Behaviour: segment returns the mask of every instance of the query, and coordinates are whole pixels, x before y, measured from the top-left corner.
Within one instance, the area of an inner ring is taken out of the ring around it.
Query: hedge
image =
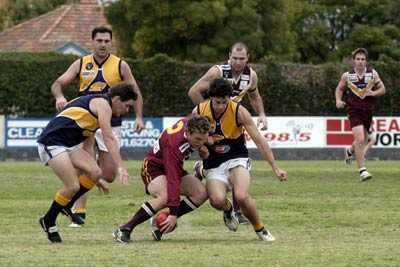
[[[331,115],[344,115],[343,110],[337,110],[335,106],[334,91],[342,73],[348,68],[343,64],[309,65],[287,64],[280,64],[270,62],[263,64],[257,64],[253,65],[259,75],[259,88],[263,98],[266,111],[268,115],[302,115],[306,116]],[[54,100],[51,94],[50,88],[55,79],[64,72],[77,57],[49,53],[35,54],[18,53],[14,54],[0,54],[0,114],[31,117],[42,116],[50,116],[55,113]],[[212,64],[198,64],[176,61],[164,55],[157,55],[152,58],[144,60],[126,60],[131,67],[135,77],[139,84],[144,98],[144,113],[145,117],[178,116],[186,114],[192,110],[193,106],[187,95],[187,91],[194,82],[203,75]],[[373,66],[380,74],[387,88],[387,94],[379,99],[376,111],[376,115],[398,116],[400,112],[400,93],[398,89],[400,84],[400,63],[373,62]],[[69,99],[75,97],[78,84],[74,83],[66,89],[66,94]],[[244,105],[249,105],[247,100]]]

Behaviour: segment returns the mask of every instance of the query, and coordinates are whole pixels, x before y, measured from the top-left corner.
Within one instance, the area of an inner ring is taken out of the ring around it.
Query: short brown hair
[[[246,52],[247,55],[249,53],[247,45],[242,42],[236,42],[236,43],[232,45],[231,50],[231,52],[232,54],[233,50],[238,50],[240,51],[244,49]]]
[[[368,60],[368,53],[367,49],[363,48],[359,48],[355,49],[352,53],[352,59],[354,60],[357,54],[364,54],[367,60]]]
[[[189,119],[187,124],[187,128],[190,134],[194,133],[198,133],[202,134],[209,133],[211,128],[211,125],[209,121],[206,117],[195,114],[193,114],[193,116]]]

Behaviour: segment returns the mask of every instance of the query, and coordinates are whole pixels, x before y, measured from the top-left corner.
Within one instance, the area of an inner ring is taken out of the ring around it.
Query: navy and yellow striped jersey
[[[122,82],[121,69],[121,59],[114,55],[110,54],[104,62],[100,64],[95,59],[93,54],[90,54],[81,58],[81,65],[79,75],[80,82],[79,87],[79,96],[91,94],[101,94],[108,93],[108,89],[113,86],[121,82]]]
[[[198,114],[207,117],[211,124],[211,135],[214,141],[214,145],[208,147],[210,154],[208,158],[202,161],[205,169],[215,168],[224,162],[231,159],[244,157],[248,157],[248,151],[245,142],[244,130],[243,126],[238,123],[237,115],[240,104],[231,100],[229,100],[227,107],[223,114],[218,118],[216,118],[212,108],[212,103],[210,99],[201,103],[197,107]]]
[[[98,94],[79,97],[69,102],[61,112],[49,122],[38,139],[37,142],[47,146],[60,146],[71,147],[82,143],[85,139],[94,134],[99,127],[98,119],[96,115],[91,112],[89,106],[91,100],[95,98],[103,98],[110,102],[110,100],[106,95]]]
[[[100,64],[95,59],[93,54],[85,56],[81,58],[79,77],[79,96],[87,95],[92,94],[104,94],[108,93],[110,87],[122,82],[121,65],[122,60],[118,57],[112,54],[110,54],[104,62]],[[122,126],[122,116],[114,117],[113,115],[111,123],[113,127]]]

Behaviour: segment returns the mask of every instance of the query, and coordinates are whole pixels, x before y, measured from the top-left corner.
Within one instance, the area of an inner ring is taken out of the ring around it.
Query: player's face
[[[248,59],[247,51],[244,49],[239,50],[235,49],[230,53],[230,55],[229,62],[234,72],[242,72],[244,68],[247,63]]]
[[[93,40],[94,54],[99,57],[102,58],[103,58],[107,57],[111,50],[111,46],[112,44],[111,40],[111,36],[110,34],[106,32],[107,33],[98,33],[96,34],[94,39]]]
[[[363,69],[365,68],[367,63],[366,57],[363,53],[359,53],[355,55],[354,60],[353,58],[355,68],[359,69]]]
[[[187,138],[190,145],[193,149],[198,149],[206,143],[208,139],[208,133],[202,134],[203,133],[199,133],[193,132],[195,133],[188,134]]]
[[[112,101],[112,111],[113,115],[118,116],[128,113],[133,106],[134,105],[134,101],[132,100],[125,101],[121,101],[119,96],[115,97],[114,97]]]
[[[227,97],[211,97],[212,104],[212,108],[214,112],[214,113],[217,117],[223,113],[226,109],[228,104],[229,98]]]

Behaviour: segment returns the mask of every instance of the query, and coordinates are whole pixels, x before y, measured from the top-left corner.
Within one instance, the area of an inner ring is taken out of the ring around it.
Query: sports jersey
[[[216,65],[216,66],[220,71],[222,75],[222,78],[228,80],[232,85],[233,91],[232,89],[231,99],[235,101],[236,102],[240,102],[244,96],[247,92],[250,92],[255,90],[255,88],[250,88],[251,82],[251,76],[253,71],[247,64],[244,68],[242,72],[239,76],[237,80],[234,79],[232,71],[232,68],[230,64],[225,64],[221,65]]]
[[[89,107],[90,101],[95,98],[103,98],[110,102],[110,99],[105,95],[91,95],[79,97],[69,102],[61,112],[49,122],[39,137],[38,142],[47,146],[62,146],[71,147],[82,143],[85,139],[94,134],[99,127],[98,119],[96,115],[92,113]]]
[[[227,107],[223,114],[217,119],[212,109],[212,100],[208,100],[201,103],[197,107],[197,111],[199,115],[207,117],[211,124],[211,135],[214,141],[213,145],[208,147],[210,155],[207,159],[203,160],[203,165],[205,169],[215,168],[227,160],[242,157],[248,157],[248,151],[245,143],[244,130],[243,126],[238,123],[237,115],[240,104],[233,101],[229,100]]]
[[[183,168],[183,162],[189,158],[193,150],[188,142],[187,138],[186,125],[188,120],[186,118],[180,120],[171,127],[164,130],[155,144],[152,150],[149,151],[145,159],[151,162],[152,166],[162,170],[166,176],[167,182],[168,200],[167,205],[170,209],[172,215],[177,209],[180,202],[180,187],[181,179],[186,173]]]
[[[91,94],[104,94],[108,93],[110,87],[122,82],[121,69],[121,59],[114,55],[110,54],[101,64],[97,62],[93,54],[91,54],[81,58],[79,77],[80,81],[79,86],[79,96]],[[122,122],[121,116],[115,117],[113,115],[111,125],[114,126],[121,126]]]
[[[353,109],[355,108],[373,110],[375,102],[375,98],[371,96],[364,97],[365,93],[368,89],[372,89],[376,85],[377,81],[375,74],[376,73],[373,68],[367,67],[365,74],[360,78],[354,69],[345,73],[347,77],[347,82],[346,84],[349,89],[347,94],[346,103],[349,108]]]

